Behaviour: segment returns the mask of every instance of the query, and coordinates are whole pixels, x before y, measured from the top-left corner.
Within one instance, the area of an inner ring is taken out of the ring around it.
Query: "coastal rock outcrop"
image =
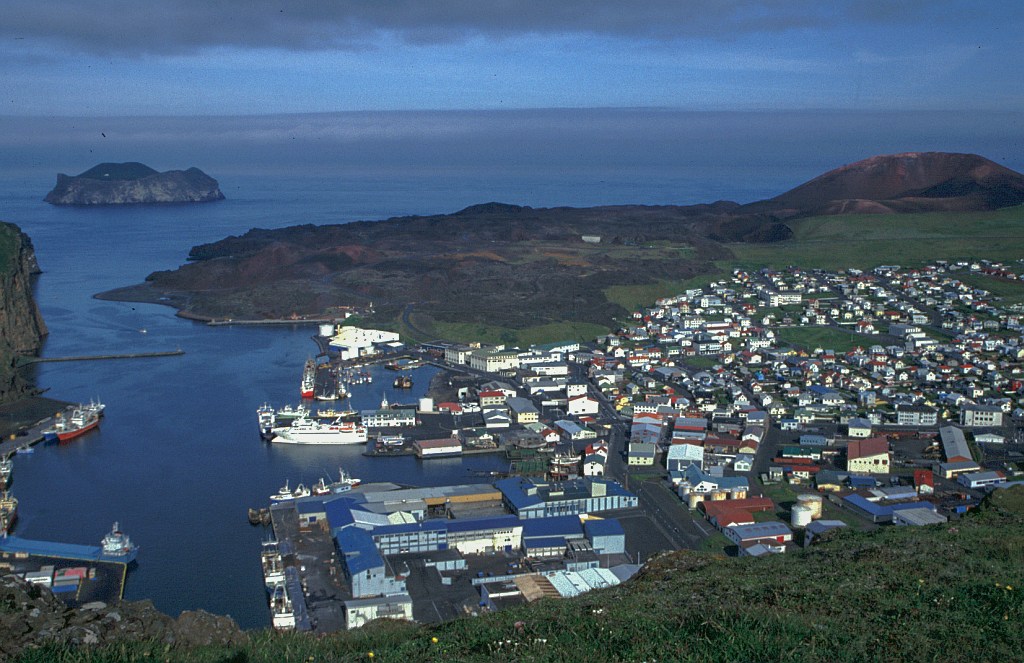
[[[29,394],[34,388],[21,378],[16,371],[15,363],[18,356],[35,354],[40,348],[47,330],[32,293],[31,276],[40,272],[30,238],[15,225],[0,222],[0,402],[9,402]]]
[[[76,176],[58,174],[56,185],[43,200],[49,204],[82,206],[93,205],[162,204],[217,201],[225,198],[217,181],[197,168],[159,172],[141,163],[130,162],[126,163],[102,163]]]
[[[14,575],[0,576],[0,633],[6,634],[0,641],[0,660],[15,658],[25,649],[50,645],[77,647],[139,641],[154,641],[177,647],[220,646],[239,646],[246,642],[247,636],[230,617],[218,616],[201,611],[185,611],[176,620],[158,611],[150,601],[122,602],[112,605],[99,602],[87,604],[77,609],[69,608],[47,588],[30,584]]]

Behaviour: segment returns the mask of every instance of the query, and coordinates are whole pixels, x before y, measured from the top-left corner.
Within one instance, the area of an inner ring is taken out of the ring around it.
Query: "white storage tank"
[[[812,515],[814,510],[810,507],[797,504],[792,508],[791,515],[791,525],[795,528],[803,528],[810,524],[813,519]]]
[[[726,500],[727,496],[727,492],[723,490],[715,490],[711,492],[711,501],[722,501]]]
[[[434,402],[432,398],[427,397],[419,398],[419,412],[434,412]]]
[[[699,504],[704,501],[705,495],[701,493],[691,492],[688,496],[687,500],[689,509],[696,509]]]
[[[797,504],[803,506],[810,508],[812,512],[812,518],[816,520],[822,518],[823,500],[820,495],[812,494],[802,494],[797,496]]]
[[[730,494],[731,499],[746,499],[747,495],[747,490],[740,488],[735,488]]]
[[[334,325],[329,323],[324,323],[319,326],[319,334],[321,337],[328,338],[333,337],[335,333]]]

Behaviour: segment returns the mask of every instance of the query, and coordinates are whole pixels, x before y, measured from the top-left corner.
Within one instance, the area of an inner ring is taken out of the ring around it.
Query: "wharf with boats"
[[[98,546],[31,540],[13,536],[0,536],[0,568],[5,572],[18,574],[31,583],[46,586],[70,606],[75,607],[94,601],[115,602],[122,598],[129,566],[135,562],[139,549],[115,522],[111,532],[104,536]]]

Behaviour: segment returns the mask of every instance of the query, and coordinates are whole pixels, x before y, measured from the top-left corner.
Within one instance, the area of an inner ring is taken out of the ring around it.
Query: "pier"
[[[184,355],[185,351],[179,348],[171,351],[162,351],[134,353],[88,355],[61,357],[35,357],[25,358],[20,361],[23,364],[61,362],[126,359],[132,359],[177,356]]]

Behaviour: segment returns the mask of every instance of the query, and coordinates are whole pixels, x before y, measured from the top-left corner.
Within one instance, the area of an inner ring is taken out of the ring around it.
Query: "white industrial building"
[[[399,334],[394,332],[360,328],[352,326],[340,326],[329,342],[330,348],[337,351],[341,359],[345,360],[378,353],[377,346],[399,342]]]

